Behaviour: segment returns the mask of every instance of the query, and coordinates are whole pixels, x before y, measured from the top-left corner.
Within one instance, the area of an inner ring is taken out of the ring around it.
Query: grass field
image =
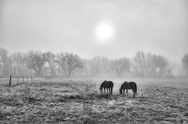
[[[40,123],[45,123],[75,124],[110,124],[114,123],[119,124],[138,124],[142,123],[149,124],[153,123],[160,124],[158,123],[166,124],[175,123],[173,124],[182,123],[188,123],[188,79],[176,78],[170,79],[145,79],[135,78],[137,79],[110,78],[107,80],[112,80],[114,83],[113,95],[105,94],[100,94],[98,89],[101,83],[104,79],[102,78],[82,78],[70,79],[51,79],[16,85],[9,87],[3,84],[0,84],[0,123],[16,123],[25,124],[31,123],[35,124]],[[123,96],[118,94],[118,89],[124,80],[130,81],[133,80],[137,83],[138,91],[136,98],[132,98],[132,91],[129,91],[129,96]]]

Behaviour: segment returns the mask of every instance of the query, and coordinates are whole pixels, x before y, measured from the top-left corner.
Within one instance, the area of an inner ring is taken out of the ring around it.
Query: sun
[[[97,41],[99,41],[101,43],[106,43],[110,41],[114,36],[115,33],[113,24],[109,22],[105,21],[102,21],[96,25],[95,30],[95,35],[97,39]]]

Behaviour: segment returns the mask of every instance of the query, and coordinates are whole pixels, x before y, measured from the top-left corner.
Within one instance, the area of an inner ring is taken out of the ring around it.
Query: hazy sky
[[[130,58],[134,57],[137,51],[151,52],[151,53],[165,56],[171,61],[180,62],[183,55],[188,52],[188,4],[187,0],[0,0],[0,47],[1,47],[7,50],[11,53],[19,51],[26,52],[33,49],[36,50],[41,50],[42,52],[51,51],[55,53],[62,52],[72,52],[77,54],[84,58],[91,58],[95,56],[105,56],[111,58],[118,58],[126,56]],[[103,22],[107,22],[113,30],[113,37],[107,41],[103,42],[96,35],[95,29]]]

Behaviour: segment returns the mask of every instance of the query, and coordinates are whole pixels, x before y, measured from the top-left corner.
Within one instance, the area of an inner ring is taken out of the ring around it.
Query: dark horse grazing
[[[137,95],[137,84],[135,82],[131,81],[132,82],[127,82],[125,81],[121,86],[119,90],[120,92],[120,94],[124,94],[126,88],[126,92],[128,96],[128,90],[131,89],[132,89],[133,93],[133,96],[134,98],[136,93]]]
[[[114,85],[112,81],[106,81],[106,80],[101,84],[99,89],[101,93],[104,92],[105,92],[105,89],[108,93],[109,91],[111,95],[113,90],[113,85]]]

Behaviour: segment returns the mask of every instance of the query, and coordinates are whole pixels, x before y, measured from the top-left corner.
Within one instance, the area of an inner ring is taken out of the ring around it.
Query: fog
[[[188,4],[187,0],[141,0],[137,1],[127,0],[69,0],[58,0],[54,1],[48,0],[0,0],[0,47],[5,49],[10,53],[21,51],[22,52],[26,52],[33,49],[36,50],[40,50],[43,52],[52,51],[53,53],[66,52],[75,53],[86,59],[96,56],[105,56],[112,59],[117,58],[126,57],[130,58],[134,57],[136,52],[139,51],[149,52],[153,54],[162,55],[168,58],[175,70],[180,68],[181,59],[185,53],[188,53]],[[102,29],[99,25],[103,22],[109,25],[106,29]],[[110,35],[109,30],[112,30]]]

